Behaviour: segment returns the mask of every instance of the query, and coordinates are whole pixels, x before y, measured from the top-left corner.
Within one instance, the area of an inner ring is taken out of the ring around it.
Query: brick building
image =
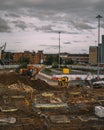
[[[89,62],[89,54],[74,54],[64,53],[60,55],[62,56],[61,57],[64,62],[66,61],[64,60],[69,60],[69,59],[73,61],[73,63],[78,64],[85,64]]]
[[[38,51],[34,56],[34,64],[40,64],[44,62],[45,55],[44,57],[43,51]]]
[[[26,52],[21,52],[17,53],[19,52],[13,54],[13,60],[15,63],[19,63],[18,62],[21,57],[25,57],[29,58],[30,65],[31,64],[38,64],[43,63],[44,59],[44,56],[43,51],[38,51],[37,53],[33,52],[25,51]]]

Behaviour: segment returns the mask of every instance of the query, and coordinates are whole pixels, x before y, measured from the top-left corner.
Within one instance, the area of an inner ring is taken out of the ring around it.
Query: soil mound
[[[55,88],[48,84],[44,81],[39,79],[35,80],[31,80],[28,76],[22,76],[17,73],[13,72],[9,72],[11,73],[4,73],[0,74],[0,83],[4,85],[8,85],[6,86],[13,84],[19,83],[23,83],[23,84],[31,86],[31,87],[40,91],[43,91],[54,90]]]
[[[21,76],[18,74],[14,72],[9,72],[11,73],[4,73],[0,74],[0,83],[4,84],[5,85],[9,85],[20,82],[28,85],[31,85],[31,83],[28,79],[28,77]]]

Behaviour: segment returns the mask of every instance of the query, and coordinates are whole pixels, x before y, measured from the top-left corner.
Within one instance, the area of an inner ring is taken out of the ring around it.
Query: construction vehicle
[[[28,76],[32,79],[35,79],[37,74],[39,73],[43,66],[40,66],[28,65],[27,68],[21,68],[19,72],[19,74],[24,76]]]
[[[67,76],[64,76],[58,79],[58,85],[64,87],[68,87],[69,83],[69,80]]]

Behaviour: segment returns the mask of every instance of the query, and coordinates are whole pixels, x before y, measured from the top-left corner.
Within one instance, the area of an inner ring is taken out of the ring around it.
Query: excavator
[[[36,79],[36,75],[39,73],[43,66],[40,66],[28,65],[27,68],[21,68],[19,72],[19,74],[25,76],[29,76],[31,79],[32,80]]]
[[[67,68],[63,68],[63,74],[65,74],[60,78],[58,80],[58,85],[64,87],[68,87],[69,85],[69,80],[68,76],[64,75],[66,74],[69,74],[69,69]]]
[[[64,76],[58,79],[58,85],[64,87],[68,87],[69,83],[69,80],[67,76]]]

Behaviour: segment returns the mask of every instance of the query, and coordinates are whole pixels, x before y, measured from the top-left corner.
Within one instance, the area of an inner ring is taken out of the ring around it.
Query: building
[[[89,64],[93,65],[97,65],[98,59],[98,47],[96,46],[90,46],[89,49]]]
[[[13,53],[13,59],[14,63],[18,63],[20,59],[20,58],[25,57],[29,58],[30,63],[31,63],[35,62],[33,61],[33,57],[34,57],[32,53],[28,51],[23,51],[25,52],[19,52]]]
[[[74,63],[75,63],[78,64],[76,63],[81,64],[88,64],[89,62],[89,54],[69,54],[69,56],[68,57],[72,59]]]
[[[61,57],[64,63],[65,63],[65,60],[72,60],[74,64],[88,64],[89,62],[89,54],[72,54],[65,53],[61,54]]]
[[[34,64],[42,64],[44,61],[45,57],[43,53],[43,51],[38,51],[34,56]]]
[[[99,62],[100,64],[104,64],[104,35],[102,35],[102,44],[99,45]]]
[[[99,62],[100,65],[104,65],[104,35],[102,35],[102,43],[101,43],[97,46],[90,46],[89,49],[89,63],[92,65],[97,65]]]
[[[37,53],[33,52],[25,51],[23,52],[19,52],[18,54],[18,52],[13,54],[13,59],[14,63],[18,63],[20,58],[22,57],[26,57],[29,58],[29,63],[32,64],[39,64],[44,62],[44,56],[43,51],[38,51]]]

